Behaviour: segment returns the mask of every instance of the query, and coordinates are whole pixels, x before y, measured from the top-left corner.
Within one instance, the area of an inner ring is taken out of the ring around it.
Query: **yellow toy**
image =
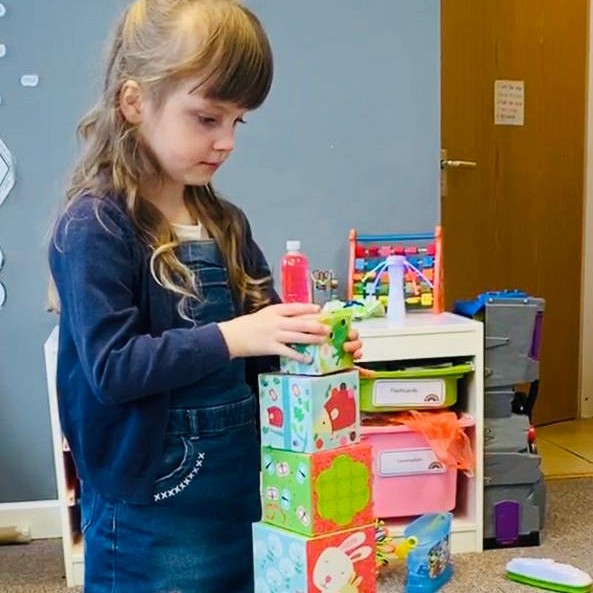
[[[413,536],[408,537],[398,544],[395,543],[395,538],[389,534],[388,530],[385,526],[383,521],[377,520],[376,525],[376,548],[377,559],[376,563],[378,572],[383,568],[388,567],[394,560],[401,559],[405,559],[412,550],[418,546],[418,539]]]

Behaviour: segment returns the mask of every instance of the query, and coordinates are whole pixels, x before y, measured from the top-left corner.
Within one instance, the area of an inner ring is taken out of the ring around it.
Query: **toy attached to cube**
[[[351,311],[345,310],[340,310],[322,314],[320,321],[330,327],[330,333],[326,341],[320,345],[307,345],[295,344],[291,346],[295,350],[308,356],[309,362],[302,363],[286,357],[280,357],[280,372],[296,375],[323,375],[353,368],[353,354],[345,352],[343,347],[347,341],[351,326]]]
[[[348,371],[319,377],[291,375],[277,373],[261,374],[259,378],[261,437],[262,445],[276,448],[301,452],[312,452],[345,446],[359,442],[360,434],[359,375],[357,371]]]
[[[265,523],[255,523],[253,527],[255,583],[255,593],[270,593],[276,591],[283,591],[305,593],[376,593],[375,549],[375,529],[374,525],[322,535],[315,538],[309,538],[277,528]]]
[[[262,499],[263,519],[268,523],[309,536],[372,523],[374,519],[372,505],[372,464],[371,445],[364,443],[344,448],[310,454],[279,450],[266,447],[262,449]]]

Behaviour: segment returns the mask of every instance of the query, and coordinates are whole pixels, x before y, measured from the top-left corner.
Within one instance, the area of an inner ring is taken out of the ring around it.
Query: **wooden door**
[[[518,288],[546,299],[540,380],[541,389],[534,413],[538,424],[576,417],[578,406],[578,373],[585,134],[586,73],[588,0],[442,0],[442,144],[451,158],[478,162],[476,169],[447,169],[447,194],[441,199],[447,305],[460,298],[469,298],[487,290]],[[496,80],[524,81],[524,125],[494,125],[494,88]]]

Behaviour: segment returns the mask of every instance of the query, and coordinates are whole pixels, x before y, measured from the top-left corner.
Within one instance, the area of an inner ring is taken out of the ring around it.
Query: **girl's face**
[[[140,134],[158,161],[168,182],[182,187],[186,185],[204,185],[210,182],[215,172],[229,156],[234,147],[236,126],[242,122],[245,110],[231,103],[208,99],[196,88],[198,81],[190,80],[179,85],[157,109],[151,100],[141,100],[141,119],[138,123]]]

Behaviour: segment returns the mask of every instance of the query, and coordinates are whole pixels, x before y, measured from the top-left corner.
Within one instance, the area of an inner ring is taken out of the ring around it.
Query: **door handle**
[[[478,163],[471,161],[459,160],[441,159],[440,163],[441,171],[450,168],[476,168]]]

